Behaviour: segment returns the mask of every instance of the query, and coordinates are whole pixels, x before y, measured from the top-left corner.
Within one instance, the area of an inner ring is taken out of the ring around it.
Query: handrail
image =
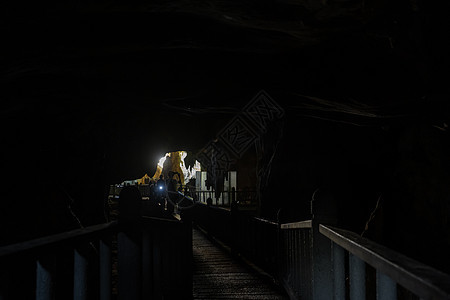
[[[220,192],[220,196],[219,199],[215,199],[215,191],[211,190],[197,190],[191,192],[196,196],[199,202],[206,203],[207,198],[213,199],[214,204],[212,205],[219,206],[225,206],[227,207],[231,205],[234,197],[238,201],[240,206],[244,207],[250,205],[254,205],[256,200],[255,199],[256,191],[250,191],[240,190],[234,191],[228,190],[230,191],[224,191]],[[249,200],[250,200],[250,203],[244,203]]]
[[[100,224],[56,234],[10,245],[0,247],[0,258],[2,259],[9,256],[22,254],[28,252],[40,252],[55,247],[71,244],[76,244],[82,241],[86,241],[100,237],[100,236],[117,228],[117,221],[112,221],[112,222]]]
[[[280,229],[311,229],[312,227],[312,220],[307,220],[303,221],[295,222],[290,223],[280,224]]]
[[[114,292],[119,299],[148,299],[152,298],[188,299],[192,294],[192,228],[189,221],[142,216],[140,211],[141,195],[134,186],[122,190],[119,201],[122,201],[118,220],[111,222],[68,231],[10,245],[0,247],[0,299],[15,299],[18,292],[20,298],[30,298],[33,293],[36,300],[68,298],[71,292],[74,300],[89,299],[93,297],[105,300],[111,300]],[[18,274],[22,272],[20,266],[24,266],[23,280],[18,278]],[[71,269],[65,269],[67,265],[73,265]],[[18,286],[26,288],[19,291]],[[112,278],[116,273],[117,279]]]
[[[214,236],[229,244],[234,251],[247,258],[273,276],[280,282],[292,299],[363,299],[369,294],[379,299],[397,299],[399,286],[403,287],[406,293],[414,294],[423,299],[450,299],[450,275],[418,262],[395,251],[364,238],[355,233],[323,224],[337,224],[336,212],[327,193],[315,193],[311,206],[312,220],[287,223],[279,223],[240,213],[239,210],[226,213],[218,209],[204,210],[205,205],[198,205],[199,211],[192,210],[192,219]],[[366,263],[375,268],[366,270]]]
[[[264,223],[277,226],[280,225],[276,222],[275,222],[265,219],[257,217],[254,217],[254,219],[263,223]]]
[[[230,212],[230,209],[229,208],[220,206],[212,205],[209,206],[209,205],[203,202],[195,202],[195,205],[206,207],[208,207],[214,210],[225,211]]]
[[[170,224],[178,224],[183,223],[183,221],[180,217],[179,219],[174,217],[174,219],[161,218],[157,217],[141,216],[141,217],[137,222],[144,225],[147,224],[152,224],[152,222],[160,222]]]
[[[416,261],[397,252],[369,240],[349,231],[321,224],[318,231],[335,243],[387,275],[395,281],[416,294],[422,298],[429,299],[450,299],[450,276],[431,267]]]

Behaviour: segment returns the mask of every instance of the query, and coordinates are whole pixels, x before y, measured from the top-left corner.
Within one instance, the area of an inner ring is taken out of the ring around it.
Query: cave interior
[[[339,226],[362,233],[371,214],[376,212],[365,233],[368,237],[450,274],[450,166],[448,80],[449,59],[448,2],[412,0],[306,0],[120,1],[97,1],[35,2],[15,1],[2,8],[2,103],[1,107],[2,151],[1,241],[3,245],[78,227],[67,207],[72,208],[84,226],[105,222],[104,205],[109,185],[155,172],[157,160],[167,152],[186,150],[190,162],[260,92],[264,90],[283,111],[259,137],[257,146],[250,146],[238,161],[242,169],[238,175],[256,179],[261,194],[261,216],[274,220],[279,209],[284,220],[296,221],[308,218],[311,195],[317,188],[331,192],[338,208]]]

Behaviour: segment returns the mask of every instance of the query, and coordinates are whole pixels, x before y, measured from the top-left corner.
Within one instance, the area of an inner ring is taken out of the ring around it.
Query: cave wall
[[[358,126],[330,121],[326,122],[308,119],[292,121],[287,122],[284,136],[272,169],[270,184],[266,187],[263,200],[264,212],[268,218],[276,219],[278,210],[282,209],[279,216],[283,222],[299,221],[310,218],[310,202],[315,189],[322,189],[331,193],[335,199],[338,211],[338,225],[395,249],[445,272],[450,272],[450,262],[445,254],[450,248],[448,217],[450,213],[449,200],[450,190],[448,184],[450,178],[449,165],[449,146],[448,131],[443,130],[424,120],[408,120],[396,121],[388,126]],[[373,212],[374,218],[366,225]]]

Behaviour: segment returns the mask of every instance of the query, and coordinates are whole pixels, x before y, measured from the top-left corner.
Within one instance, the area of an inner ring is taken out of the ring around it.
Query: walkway
[[[235,259],[231,257],[229,253],[223,249],[215,245],[209,240],[205,236],[202,232],[197,229],[193,229],[193,255],[194,263],[193,286],[193,299],[288,299],[272,284],[263,276],[254,269],[239,262]]]

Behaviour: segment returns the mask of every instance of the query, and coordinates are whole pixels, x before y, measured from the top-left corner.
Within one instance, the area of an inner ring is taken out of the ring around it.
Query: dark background
[[[448,254],[450,242],[449,218],[450,206],[448,73],[449,61],[448,5],[441,1],[268,1],[179,1],[112,1],[34,2],[16,1],[12,4],[2,4],[1,106],[0,115],[2,159],[1,242],[7,244],[79,226],[70,213],[69,204],[84,226],[105,221],[104,206],[109,184],[153,174],[158,159],[166,152],[180,150],[196,153],[248,102],[263,88],[284,110],[284,116],[263,139],[265,154],[256,159],[267,168],[267,184],[262,186],[262,216],[274,219],[280,207],[286,220],[307,219],[310,196],[318,188],[329,190],[334,196],[338,209],[340,226],[361,233],[379,198],[380,206],[366,236],[450,273]],[[274,157],[269,168],[268,159],[273,153]]]

